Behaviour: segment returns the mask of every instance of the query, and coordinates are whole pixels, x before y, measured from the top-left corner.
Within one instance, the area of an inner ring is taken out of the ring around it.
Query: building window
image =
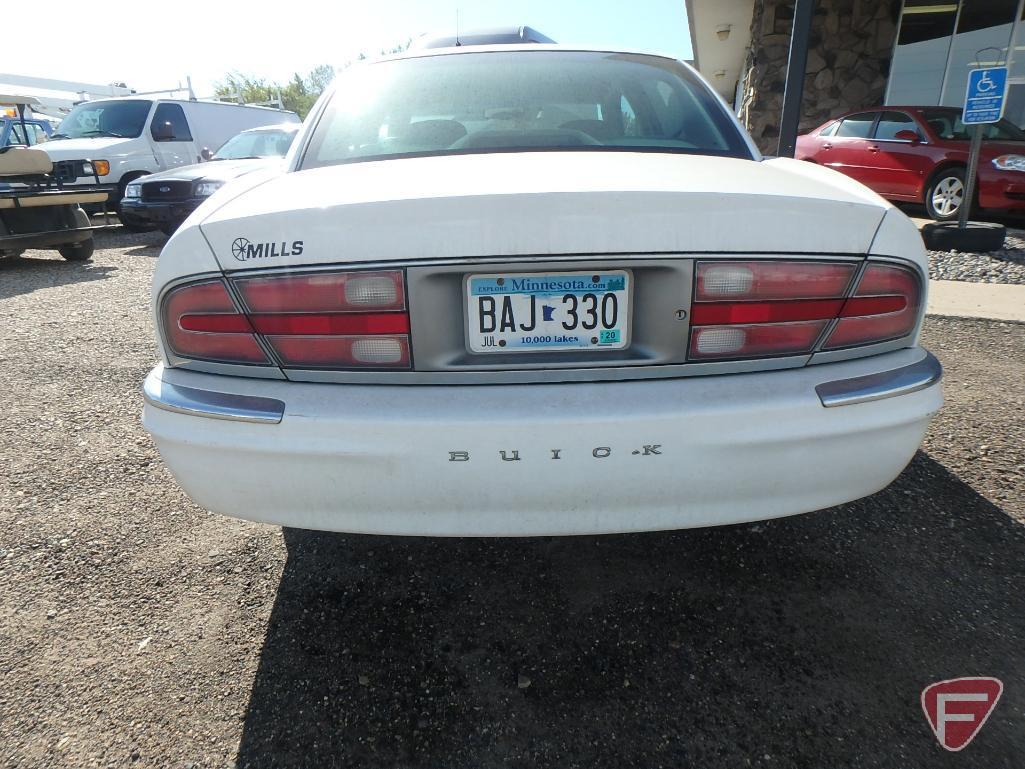
[[[937,104],[940,99],[944,73],[957,15],[958,3],[941,3],[934,0],[905,0],[901,15],[897,44],[893,58],[887,99],[889,103],[920,104]]]
[[[957,33],[961,34],[997,26],[1013,23],[1018,4],[1017,0],[964,0],[957,26]]]
[[[938,3],[933,0],[905,0],[901,18],[898,45],[910,45],[927,41],[950,37],[954,31],[954,25],[957,15],[958,3]]]
[[[959,107],[963,105],[969,71],[981,66],[1003,65],[1006,61],[1011,41],[1018,2],[1014,0],[963,0],[955,36],[950,47],[946,84],[940,104]]]

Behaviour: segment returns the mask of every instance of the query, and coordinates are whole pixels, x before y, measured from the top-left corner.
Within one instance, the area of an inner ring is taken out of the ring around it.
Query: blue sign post
[[[1008,80],[1008,67],[991,67],[972,71],[969,75],[962,118],[963,124],[974,126],[971,142],[964,194],[960,208],[958,220],[960,229],[966,229],[974,194],[983,135],[983,125],[998,122],[1003,116]]]

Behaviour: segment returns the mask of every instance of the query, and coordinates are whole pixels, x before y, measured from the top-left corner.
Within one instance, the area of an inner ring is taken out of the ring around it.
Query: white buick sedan
[[[744,522],[811,511],[869,495],[890,483],[911,459],[942,400],[940,365],[917,343],[926,300],[926,259],[918,231],[903,214],[861,185],[829,170],[788,159],[764,159],[729,111],[691,67],[654,55],[541,46],[497,46],[428,50],[352,67],[318,103],[291,150],[287,173],[247,177],[213,195],[167,244],[156,269],[153,306],[163,359],[145,381],[145,424],[179,483],[202,506],[228,515],[304,528],[403,535],[550,535],[659,530]]]

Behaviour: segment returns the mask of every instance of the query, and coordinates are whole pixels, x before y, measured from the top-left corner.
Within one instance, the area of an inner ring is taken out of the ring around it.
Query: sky
[[[78,0],[48,0],[44,5],[15,3],[6,9],[0,72],[98,84],[122,82],[139,91],[176,87],[190,75],[198,97],[212,96],[214,84],[232,71],[280,82],[325,63],[339,68],[363,52],[371,56],[424,33],[451,34],[455,29],[458,8],[459,28],[529,25],[560,43],[623,47],[690,58],[690,44],[684,0],[396,0],[269,2],[262,0],[177,0],[168,4],[120,0],[106,0],[99,5]],[[47,45],[35,35],[17,35],[19,13],[42,15],[55,30],[80,30],[59,45]]]

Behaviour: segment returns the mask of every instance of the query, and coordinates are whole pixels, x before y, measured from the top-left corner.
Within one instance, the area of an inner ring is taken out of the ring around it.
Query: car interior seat
[[[430,119],[411,123],[401,134],[402,141],[414,145],[435,149],[443,149],[448,148],[468,134],[464,125],[455,120],[439,119]]]
[[[932,119],[927,122],[936,135],[942,138],[950,138],[952,131],[950,125],[945,121],[941,119]]]
[[[585,120],[574,120],[563,123],[559,126],[560,129],[581,131],[598,140],[606,140],[616,138],[619,134],[611,123],[601,120]]]

